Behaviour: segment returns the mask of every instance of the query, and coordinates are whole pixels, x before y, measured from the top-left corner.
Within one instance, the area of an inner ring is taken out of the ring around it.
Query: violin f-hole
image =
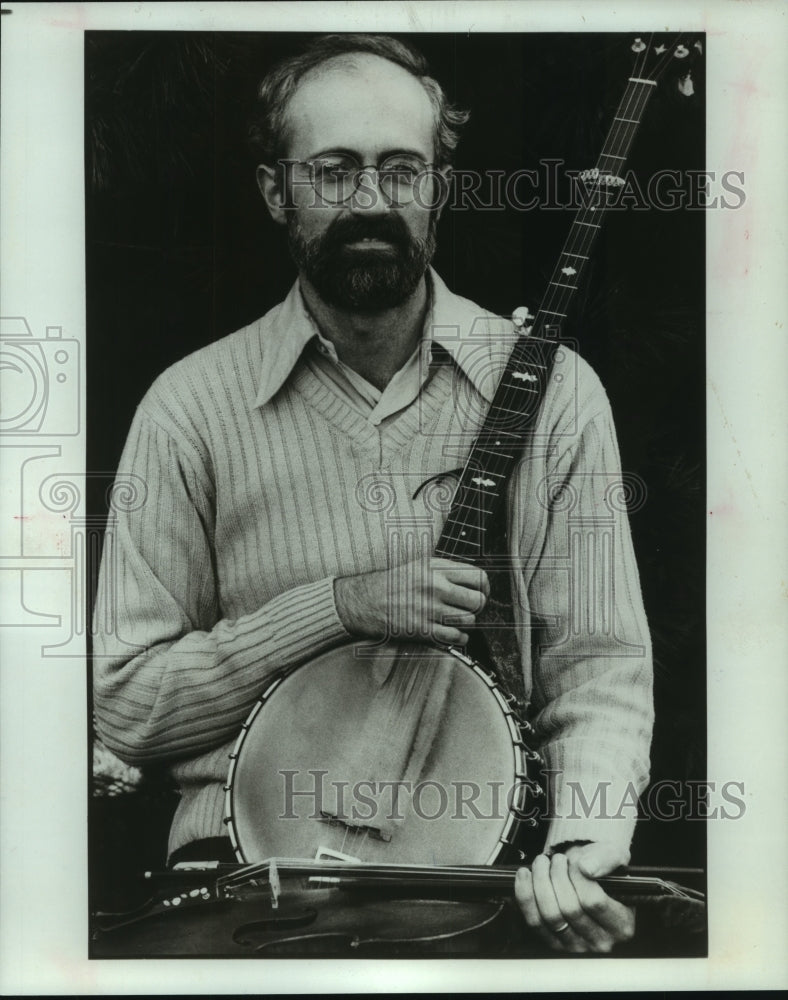
[[[271,933],[291,928],[295,929],[308,926],[316,920],[317,914],[316,910],[310,908],[290,913],[284,912],[278,912],[267,919],[255,920],[241,925],[235,929],[232,936],[233,942],[245,948],[256,949],[262,947],[267,943],[265,939]]]

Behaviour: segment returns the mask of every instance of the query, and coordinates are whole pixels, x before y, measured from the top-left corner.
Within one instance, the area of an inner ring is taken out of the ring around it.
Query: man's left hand
[[[571,846],[565,853],[558,853],[550,857],[541,854],[534,860],[530,871],[525,867],[518,871],[515,886],[516,899],[528,925],[538,933],[554,950],[572,953],[594,952],[609,953],[616,944],[629,940],[634,935],[635,923],[634,911],[608,896],[595,880],[628,863],[628,852],[612,845],[597,843]]]

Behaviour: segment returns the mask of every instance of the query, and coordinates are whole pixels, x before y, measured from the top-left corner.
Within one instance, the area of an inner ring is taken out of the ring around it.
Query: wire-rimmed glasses
[[[332,204],[339,204],[349,199],[359,189],[362,174],[372,172],[376,173],[379,189],[391,202],[399,205],[412,201],[416,198],[418,186],[422,179],[433,172],[433,166],[414,154],[398,153],[387,156],[378,164],[363,165],[351,154],[338,153],[319,157],[304,161],[292,161],[308,167],[310,180],[315,191],[325,201]]]

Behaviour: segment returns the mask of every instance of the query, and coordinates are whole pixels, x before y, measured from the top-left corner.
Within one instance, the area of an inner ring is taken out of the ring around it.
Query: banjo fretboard
[[[515,315],[514,321],[522,330],[504,370],[487,415],[463,469],[453,502],[436,548],[436,554],[475,563],[485,554],[485,535],[502,502],[510,476],[534,428],[550,379],[563,377],[552,369],[562,342],[561,333],[605,215],[624,182],[623,176],[630,150],[658,76],[671,58],[683,58],[689,51],[677,41],[672,47],[652,45],[636,39],[632,47],[637,59],[595,167],[581,174],[577,188],[580,204],[536,315]],[[651,69],[646,68],[650,55],[658,57]]]

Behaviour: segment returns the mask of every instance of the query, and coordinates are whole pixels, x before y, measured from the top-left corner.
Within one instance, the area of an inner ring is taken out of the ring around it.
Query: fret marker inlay
[[[437,547],[438,553],[472,561],[478,560],[481,548],[480,540],[498,513],[512,469],[537,421],[543,396],[551,382],[566,381],[566,375],[553,369],[566,357],[557,349],[562,320],[566,318],[577,289],[576,276],[589,256],[604,216],[614,206],[615,196],[625,184],[624,171],[630,148],[656,81],[640,75],[645,69],[640,58],[620,103],[595,167],[577,172],[582,200],[536,316],[525,305],[515,309],[510,317],[519,342],[503,373],[497,394],[463,469],[452,506]],[[647,50],[644,39],[635,39],[635,52]]]

